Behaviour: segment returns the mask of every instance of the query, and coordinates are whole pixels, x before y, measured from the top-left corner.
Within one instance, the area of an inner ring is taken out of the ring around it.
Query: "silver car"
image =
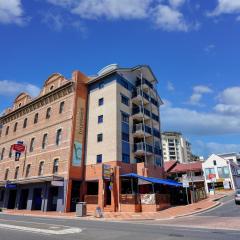
[[[237,189],[235,195],[235,202],[236,204],[240,204],[240,189]]]

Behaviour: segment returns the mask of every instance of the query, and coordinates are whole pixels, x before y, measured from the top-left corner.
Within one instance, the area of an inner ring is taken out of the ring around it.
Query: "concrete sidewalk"
[[[217,201],[227,195],[224,193],[219,193],[215,195],[196,203],[188,205],[172,207],[158,212],[143,212],[138,213],[126,212],[103,212],[103,218],[96,218],[94,212],[88,212],[87,216],[79,219],[86,220],[103,220],[112,221],[116,220],[129,221],[154,220],[165,220],[195,214],[215,207],[221,203]],[[72,219],[76,219],[75,213],[48,212],[37,211],[17,210],[3,210],[3,214],[19,215],[24,216],[46,217],[57,218],[62,218],[66,219],[70,218]]]

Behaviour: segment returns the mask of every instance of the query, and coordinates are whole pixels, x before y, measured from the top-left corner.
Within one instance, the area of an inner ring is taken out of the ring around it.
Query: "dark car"
[[[237,191],[236,189],[235,198],[235,202],[236,204],[240,204],[240,189],[238,189]]]

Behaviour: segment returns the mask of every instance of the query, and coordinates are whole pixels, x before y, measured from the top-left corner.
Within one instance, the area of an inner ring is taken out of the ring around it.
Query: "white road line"
[[[0,224],[0,228],[2,228],[6,229],[22,231],[36,233],[52,235],[61,235],[68,234],[81,233],[82,231],[82,229],[78,228],[70,228],[62,230],[57,230],[43,229],[35,228],[20,226],[5,224]]]

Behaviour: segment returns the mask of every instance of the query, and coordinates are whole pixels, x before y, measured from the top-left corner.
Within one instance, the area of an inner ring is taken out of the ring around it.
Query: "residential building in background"
[[[53,74],[45,82],[39,96],[33,99],[25,92],[16,97],[13,106],[6,110],[5,114],[0,119],[1,130],[0,145],[0,189],[1,193],[0,206],[5,208],[50,211],[75,211],[77,202],[86,201],[89,209],[94,209],[98,206],[113,211],[121,211],[135,211],[135,197],[126,200],[122,193],[127,193],[133,184],[128,178],[123,179],[123,175],[134,173],[138,176],[164,178],[159,108],[162,102],[156,89],[157,80],[149,66],[143,65],[132,68],[121,68],[114,64],[102,69],[95,77],[88,77],[78,71],[73,72],[72,79],[67,79],[60,74]],[[18,159],[11,147],[17,143],[22,143],[25,147],[25,151]]]
[[[217,154],[217,155],[227,160],[231,160],[235,163],[239,165],[240,165],[240,154],[235,152],[231,152],[233,153],[229,153]]]
[[[228,160],[215,154],[212,154],[206,161],[202,163],[204,173],[205,181],[205,185],[207,193],[212,192],[215,190],[227,189],[231,189],[235,190],[239,188],[240,188],[240,167],[232,160]]]
[[[163,157],[164,161],[168,161],[175,160],[181,163],[184,163],[192,161],[191,143],[186,140],[182,135],[181,133],[177,132],[162,132],[162,141]]]

